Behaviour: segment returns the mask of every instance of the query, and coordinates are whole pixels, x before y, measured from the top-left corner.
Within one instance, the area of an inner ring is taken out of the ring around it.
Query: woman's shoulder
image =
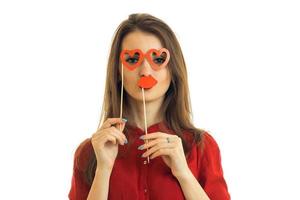
[[[74,168],[76,168],[79,170],[83,171],[87,167],[90,157],[93,152],[93,147],[91,143],[91,138],[87,138],[80,142],[75,151],[74,158]]]
[[[205,145],[208,145],[208,148],[213,147],[219,146],[218,145],[218,144],[213,136],[210,131],[209,131],[205,129],[196,129],[199,130],[196,134],[200,134],[201,142],[201,144]],[[188,130],[184,131],[184,135],[185,139],[186,139],[190,142],[191,141],[193,141],[194,137],[193,132],[195,131],[186,131]],[[198,143],[199,144],[200,146],[200,143]]]
[[[190,144],[196,148],[199,156],[203,156],[203,154],[209,155],[210,154],[218,154],[220,150],[219,151],[219,147],[218,143],[215,138],[211,132],[205,129],[198,129],[201,130],[197,133],[195,134],[200,134],[199,138],[200,137],[201,138],[196,144],[194,139],[196,137],[191,133],[193,132],[185,131],[185,137],[186,141]]]
[[[218,145],[217,141],[216,140],[213,136],[209,131],[205,131],[203,135],[203,139],[204,147],[204,149],[206,145],[206,148],[214,149],[219,148]]]
[[[202,164],[201,166],[219,166],[221,162],[221,154],[220,150],[219,145],[212,133],[208,131],[204,131],[206,132],[203,135],[203,136],[202,146],[197,148],[198,152],[199,160]]]

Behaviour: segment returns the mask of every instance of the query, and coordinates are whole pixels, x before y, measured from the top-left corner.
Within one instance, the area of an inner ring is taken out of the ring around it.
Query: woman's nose
[[[145,58],[141,64],[139,69],[140,69],[139,75],[142,76],[147,76],[151,74],[152,73],[152,69],[150,64],[149,63]]]

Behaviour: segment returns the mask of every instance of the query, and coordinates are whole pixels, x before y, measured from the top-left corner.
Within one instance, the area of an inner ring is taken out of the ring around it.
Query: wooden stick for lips
[[[142,88],[143,101],[144,109],[144,120],[145,132],[146,136],[148,134],[147,131],[147,123],[146,112],[145,97],[144,92],[144,88]],[[147,156],[147,160],[149,164],[150,163],[149,156]],[[146,145],[148,142],[148,140],[146,140]],[[148,151],[148,148],[147,149]]]

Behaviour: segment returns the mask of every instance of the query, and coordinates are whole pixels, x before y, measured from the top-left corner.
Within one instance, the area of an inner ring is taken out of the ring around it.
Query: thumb
[[[118,123],[116,124],[116,128],[122,132],[123,132],[124,129],[127,121],[124,117],[123,120],[122,118],[123,123]]]
[[[125,127],[126,123],[126,122],[125,122],[120,125],[121,129],[121,131],[122,133]]]
[[[123,132],[124,129],[126,124],[127,120],[128,119],[124,118],[122,119],[124,123],[121,124],[121,131]]]

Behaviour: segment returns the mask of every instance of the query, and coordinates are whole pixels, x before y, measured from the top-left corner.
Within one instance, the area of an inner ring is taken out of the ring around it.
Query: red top
[[[147,150],[138,150],[137,147],[144,143],[139,137],[145,133],[142,129],[126,124],[129,132],[128,136],[128,140],[132,142],[129,147],[125,144],[124,146],[119,145],[119,152],[123,153],[128,149],[130,153],[127,156],[116,159],[110,178],[108,200],[165,200],[169,199],[176,200],[181,200],[185,199],[179,183],[172,173],[170,169],[163,161],[161,157],[151,158],[149,164],[146,163],[147,157],[142,159],[141,155]],[[218,145],[214,139],[209,133],[205,132],[203,136],[204,142],[204,148],[202,153],[200,147],[193,144],[190,154],[186,157],[189,168],[211,200],[229,200],[230,196],[223,174],[220,151]],[[91,187],[84,181],[83,170],[87,165],[88,157],[93,153],[93,149],[90,137],[80,144],[75,153],[71,188],[68,196],[70,200],[86,200]],[[163,122],[159,122],[148,127],[148,133],[157,132],[157,131],[174,134]],[[191,143],[192,134],[184,132],[184,138]],[[76,161],[80,156],[80,162]]]

